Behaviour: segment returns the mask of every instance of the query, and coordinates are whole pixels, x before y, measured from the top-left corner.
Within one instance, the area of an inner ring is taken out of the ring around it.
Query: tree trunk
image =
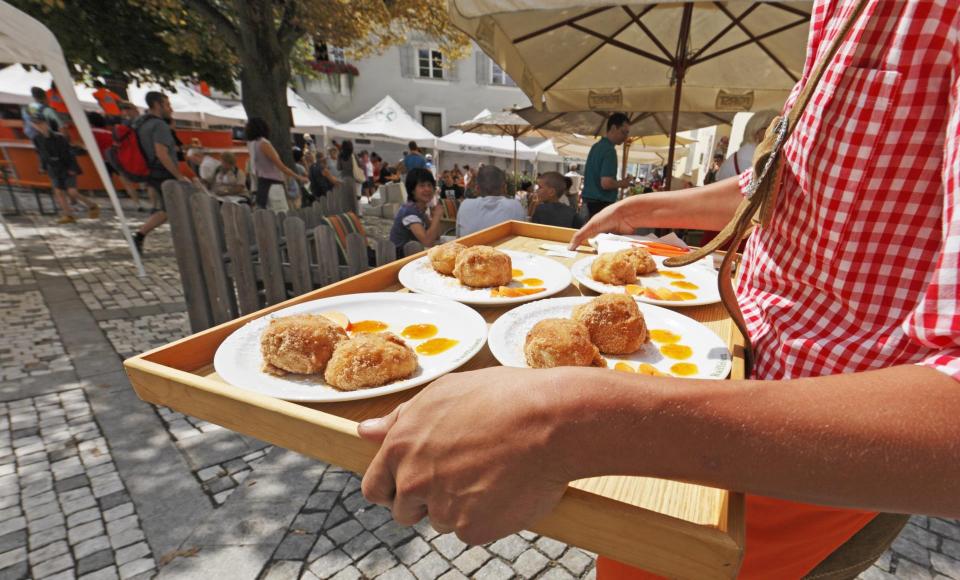
[[[286,91],[291,76],[290,59],[292,50],[284,48],[278,37],[273,18],[271,0],[250,0],[243,2],[236,2],[239,36],[242,44],[240,48],[242,101],[248,117],[262,117],[270,127],[270,140],[285,164],[292,169],[293,163],[291,134],[292,114],[287,104]]]

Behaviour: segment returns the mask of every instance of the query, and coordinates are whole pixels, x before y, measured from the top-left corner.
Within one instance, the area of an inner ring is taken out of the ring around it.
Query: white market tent
[[[490,135],[457,130],[437,139],[436,148],[441,151],[486,155],[513,159],[514,153],[514,139],[504,135]],[[521,142],[517,142],[517,158],[523,160],[535,160],[536,152]],[[490,116],[490,111],[485,109],[472,119],[475,120]]]
[[[142,109],[146,109],[146,94],[151,91],[158,91],[167,95],[171,104],[174,119],[202,123],[208,123],[208,116],[216,117],[223,113],[226,109],[198,91],[181,82],[176,82],[171,90],[158,85],[149,83],[141,84],[131,83],[127,90],[130,102]]]
[[[53,76],[48,72],[25,68],[22,64],[13,64],[0,70],[0,103],[5,103],[25,105],[33,101],[30,91],[32,87],[39,87],[45,90],[50,88]],[[98,111],[100,107],[93,95],[93,89],[80,85],[73,84],[74,89],[83,108],[87,110]]]
[[[541,161],[546,162],[561,163],[569,159],[581,159],[576,156],[566,156],[557,150],[555,143],[551,140],[546,140],[530,148],[536,155],[536,161],[539,162]]]
[[[0,62],[15,62],[42,65],[47,69],[56,83],[86,149],[103,183],[120,223],[121,230],[129,248],[139,276],[146,275],[130,234],[121,205],[80,101],[74,88],[74,82],[57,39],[43,24],[7,3],[0,0]]]
[[[329,133],[341,136],[404,144],[412,140],[417,142],[421,146],[435,147],[436,141],[436,136],[418,122],[398,103],[388,95],[366,112],[347,123],[341,124],[331,129]]]
[[[327,129],[338,126],[338,123],[311,105],[295,92],[288,87],[287,92],[287,103],[292,110],[294,129],[305,131],[319,131],[325,133]],[[223,119],[233,124],[244,124],[248,118],[242,104],[221,110],[223,111],[209,117],[216,117],[216,121]]]

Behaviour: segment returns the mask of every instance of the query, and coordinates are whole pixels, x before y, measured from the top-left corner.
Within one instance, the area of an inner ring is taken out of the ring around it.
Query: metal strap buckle
[[[758,189],[760,184],[765,178],[775,164],[781,148],[785,140],[789,123],[787,116],[783,115],[779,120],[775,128],[776,137],[770,153],[763,167],[759,176],[755,172],[751,175],[751,179],[745,190],[747,198],[752,197]]]

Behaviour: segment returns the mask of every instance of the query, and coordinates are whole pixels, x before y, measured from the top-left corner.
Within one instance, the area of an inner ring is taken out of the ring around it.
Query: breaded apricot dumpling
[[[452,276],[454,270],[457,256],[467,247],[457,242],[450,242],[431,248],[428,253],[428,257],[434,270],[443,275]]]
[[[478,288],[484,288],[508,285],[512,279],[512,262],[510,256],[506,254],[488,246],[474,246],[461,251],[456,259],[454,274],[463,285]]]
[[[358,334],[339,344],[326,368],[324,379],[330,385],[340,390],[349,391],[380,386],[412,376],[418,367],[417,355],[402,339],[391,333]]]
[[[599,282],[615,285],[623,285],[635,283],[637,278],[635,259],[625,251],[602,253],[594,260],[591,266],[591,275],[593,279]]]
[[[635,246],[623,251],[633,259],[637,276],[653,273],[657,271],[657,265],[653,257],[647,249],[639,246]]]
[[[643,316],[635,300],[631,297],[624,294],[603,294],[587,303],[576,306],[573,311],[572,319],[582,323],[588,329],[592,343],[604,354],[629,354],[638,351],[648,340],[648,333]]]
[[[605,367],[606,365],[597,348],[591,341],[588,329],[581,323],[568,319],[545,319],[536,323],[526,336],[524,350],[526,362],[531,368],[551,368],[565,366],[586,366]]]
[[[323,373],[337,345],[348,337],[343,329],[322,316],[307,314],[302,314],[272,319],[261,337],[261,352],[263,360],[263,371],[280,377],[288,373],[299,374],[308,374]]]

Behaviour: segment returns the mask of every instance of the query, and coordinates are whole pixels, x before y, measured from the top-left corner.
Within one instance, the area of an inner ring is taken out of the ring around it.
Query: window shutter
[[[490,61],[486,54],[479,50],[475,50],[476,57],[475,61],[476,71],[476,81],[478,85],[486,85],[490,83],[489,73]]]
[[[414,48],[410,45],[403,45],[399,47],[400,61],[400,68],[402,77],[407,78],[415,77],[414,68]]]

